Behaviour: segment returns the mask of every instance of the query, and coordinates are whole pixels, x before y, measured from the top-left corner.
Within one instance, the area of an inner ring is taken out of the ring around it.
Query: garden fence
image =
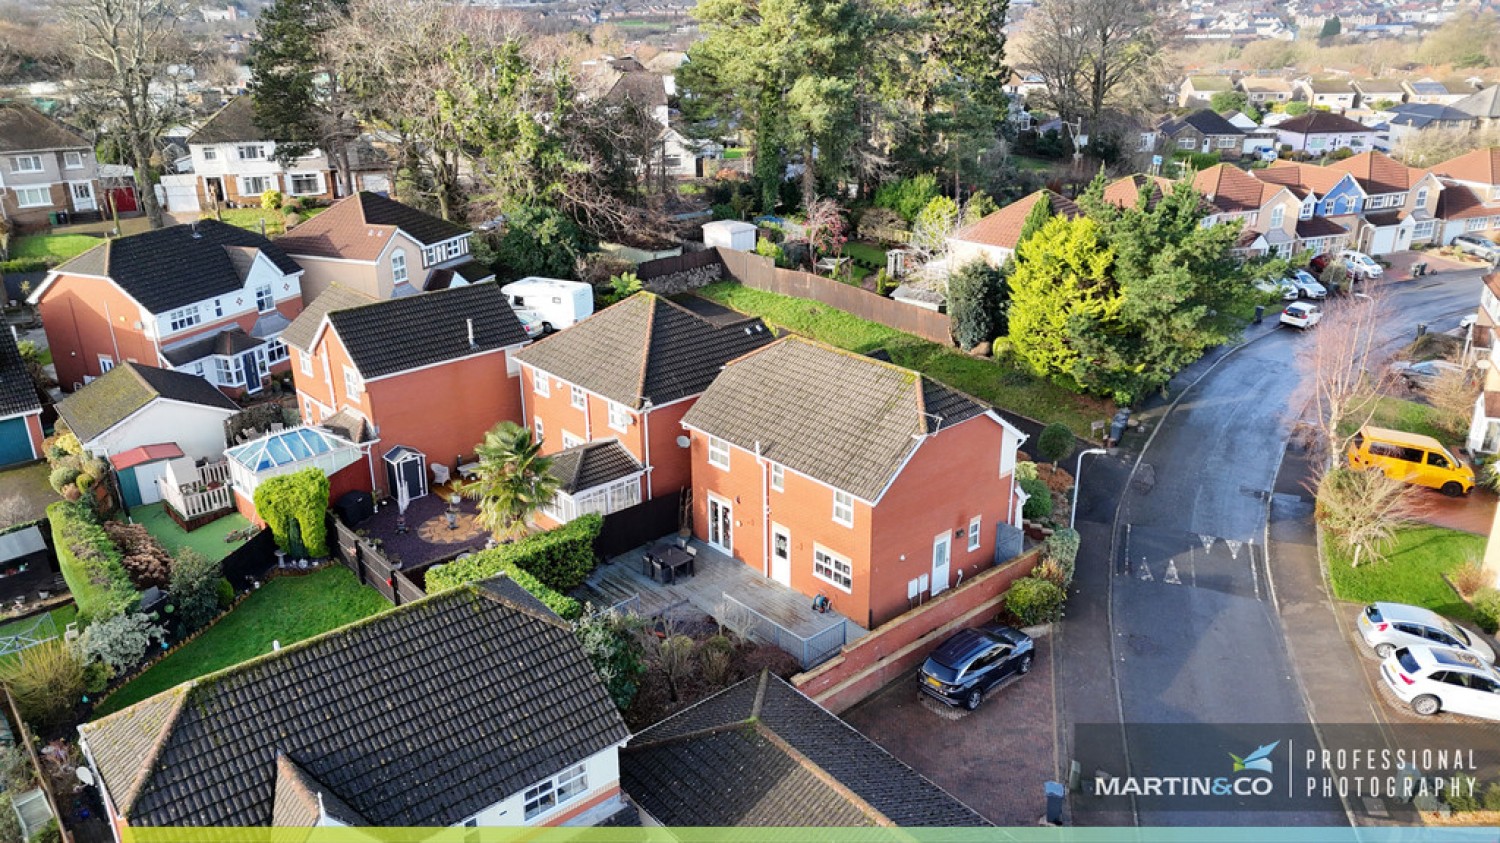
[[[339,560],[354,572],[362,584],[370,586],[395,605],[401,605],[425,597],[425,591],[392,564],[379,548],[331,516],[329,521],[336,540],[331,549]]]
[[[736,599],[726,592],[723,596],[721,620],[725,626],[744,638],[775,646],[797,658],[802,669],[806,671],[835,656],[847,641],[847,620],[840,618],[832,625],[808,637],[800,636]]]
[[[27,625],[21,627],[15,631],[0,637],[0,657],[14,654],[58,637],[59,631],[50,611],[35,618]]]

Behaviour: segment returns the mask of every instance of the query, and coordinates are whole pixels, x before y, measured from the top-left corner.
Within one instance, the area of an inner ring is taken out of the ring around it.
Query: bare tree
[[[1399,529],[1415,517],[1418,507],[1415,488],[1407,483],[1389,477],[1379,469],[1363,470],[1333,465],[1317,473],[1312,488],[1316,496],[1316,516],[1319,523],[1340,549],[1349,554],[1351,566],[1382,559]]]
[[[1500,127],[1482,128],[1425,129],[1420,131],[1409,130],[1392,141],[1392,154],[1409,165],[1417,168],[1433,166],[1474,149],[1500,145]]]
[[[1381,326],[1387,322],[1388,310],[1382,294],[1377,293],[1352,296],[1342,307],[1326,309],[1323,320],[1312,330],[1311,344],[1298,361],[1304,375],[1302,393],[1313,405],[1317,445],[1321,446],[1322,465],[1341,465],[1347,446],[1359,428],[1372,417],[1380,397],[1381,378],[1377,374],[1377,355]]]
[[[1042,0],[1029,15],[1019,49],[1020,65],[1042,74],[1047,88],[1042,100],[1065,121],[1085,120],[1084,133],[1097,126],[1106,111],[1124,99],[1152,86],[1160,71],[1165,18],[1159,14],[1155,0]]]
[[[163,132],[189,115],[179,90],[179,69],[190,65],[195,54],[183,35],[186,0],[71,0],[65,13],[75,36],[81,104],[104,130],[117,136],[133,169],[142,207],[153,229],[164,226],[164,213],[154,191],[162,169],[156,143]]]
[[[1474,413],[1475,403],[1481,391],[1481,386],[1466,369],[1443,370],[1425,389],[1425,397],[1434,410],[1435,422],[1447,433],[1460,439],[1466,434]],[[1452,360],[1457,365],[1461,365],[1460,361]]]

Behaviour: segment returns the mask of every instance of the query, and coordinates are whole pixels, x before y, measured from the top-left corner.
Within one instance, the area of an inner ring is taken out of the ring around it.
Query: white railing
[[[217,483],[223,485],[229,485],[229,465],[227,460],[209,464],[199,467],[199,481],[205,484]]]
[[[171,469],[158,481],[163,499],[177,511],[184,519],[189,520],[212,513],[229,509],[233,506],[232,492],[229,483],[229,463],[221,461],[196,468],[196,476],[180,477]],[[218,484],[211,488],[210,484]]]

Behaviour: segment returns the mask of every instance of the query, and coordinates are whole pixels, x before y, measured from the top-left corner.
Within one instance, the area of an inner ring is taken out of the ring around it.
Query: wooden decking
[[[602,608],[639,597],[638,613],[645,616],[669,615],[675,612],[705,614],[722,619],[725,609],[724,594],[729,595],[797,636],[810,637],[837,624],[843,617],[835,612],[820,614],[812,611],[810,598],[774,582],[749,566],[694,539],[690,544],[697,549],[695,576],[680,578],[670,585],[658,582],[642,573],[642,558],[646,550],[644,546],[612,559],[595,570],[583,588],[582,597]],[[864,634],[866,630],[849,620],[847,629],[849,641]]]

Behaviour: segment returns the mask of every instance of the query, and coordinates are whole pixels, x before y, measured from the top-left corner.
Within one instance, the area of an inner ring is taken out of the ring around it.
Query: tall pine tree
[[[277,140],[276,157],[284,166],[320,147],[332,157],[342,179],[345,193],[353,192],[346,151],[353,130],[338,107],[338,80],[328,67],[319,43],[322,36],[347,10],[347,0],[276,0],[258,16],[257,38],[250,51],[249,64],[252,74],[251,93],[257,125],[269,136]]]

